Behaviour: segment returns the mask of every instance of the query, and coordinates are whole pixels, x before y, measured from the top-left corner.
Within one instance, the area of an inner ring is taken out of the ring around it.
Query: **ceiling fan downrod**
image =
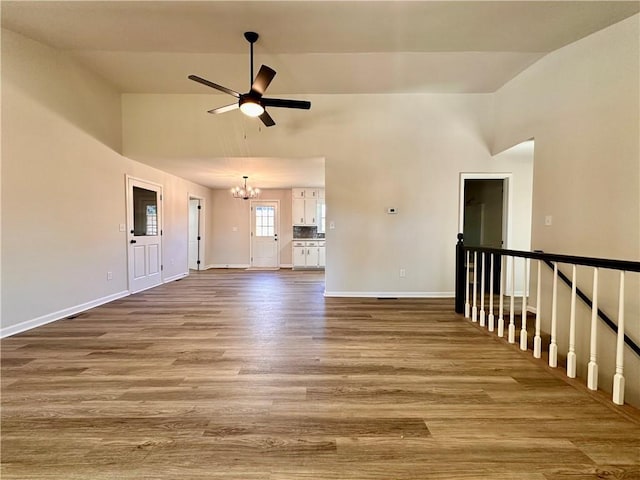
[[[249,84],[251,85],[254,80],[254,60],[253,62],[254,54],[253,49],[254,43],[259,39],[259,33],[249,31],[244,33],[244,37],[250,44],[250,80]]]

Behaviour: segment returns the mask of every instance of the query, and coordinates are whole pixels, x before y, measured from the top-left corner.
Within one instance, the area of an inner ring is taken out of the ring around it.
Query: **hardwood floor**
[[[327,479],[473,479],[570,480],[604,478],[640,479],[640,416],[602,401],[551,372],[526,354],[486,333],[453,312],[453,300],[402,299],[394,300],[325,298],[322,272],[258,272],[211,270],[91,310],[73,319],[63,320],[2,340],[2,479],[240,479],[244,480]]]

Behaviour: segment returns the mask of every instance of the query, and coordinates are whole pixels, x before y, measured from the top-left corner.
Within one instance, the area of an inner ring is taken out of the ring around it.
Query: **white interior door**
[[[197,198],[189,198],[189,239],[188,252],[189,256],[188,267],[193,270],[200,270],[200,249],[201,233],[200,229],[201,215],[201,200]]]
[[[128,178],[127,198],[128,214],[128,265],[129,289],[131,293],[143,290],[158,285],[162,282],[162,236],[161,213],[162,187],[132,178]]]
[[[251,267],[275,268],[279,266],[279,253],[278,232],[279,228],[278,207],[278,201],[252,201],[251,206]]]

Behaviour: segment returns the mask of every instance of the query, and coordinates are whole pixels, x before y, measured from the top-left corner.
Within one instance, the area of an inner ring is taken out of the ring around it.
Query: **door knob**
[[[129,241],[131,242],[129,243],[133,244],[137,243],[137,241],[133,239]]]

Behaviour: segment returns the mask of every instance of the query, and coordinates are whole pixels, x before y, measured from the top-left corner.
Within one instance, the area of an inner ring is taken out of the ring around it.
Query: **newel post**
[[[458,241],[456,245],[456,275],[455,298],[455,312],[460,314],[464,313],[465,293],[465,255],[463,239],[463,233],[458,233],[457,237]]]

